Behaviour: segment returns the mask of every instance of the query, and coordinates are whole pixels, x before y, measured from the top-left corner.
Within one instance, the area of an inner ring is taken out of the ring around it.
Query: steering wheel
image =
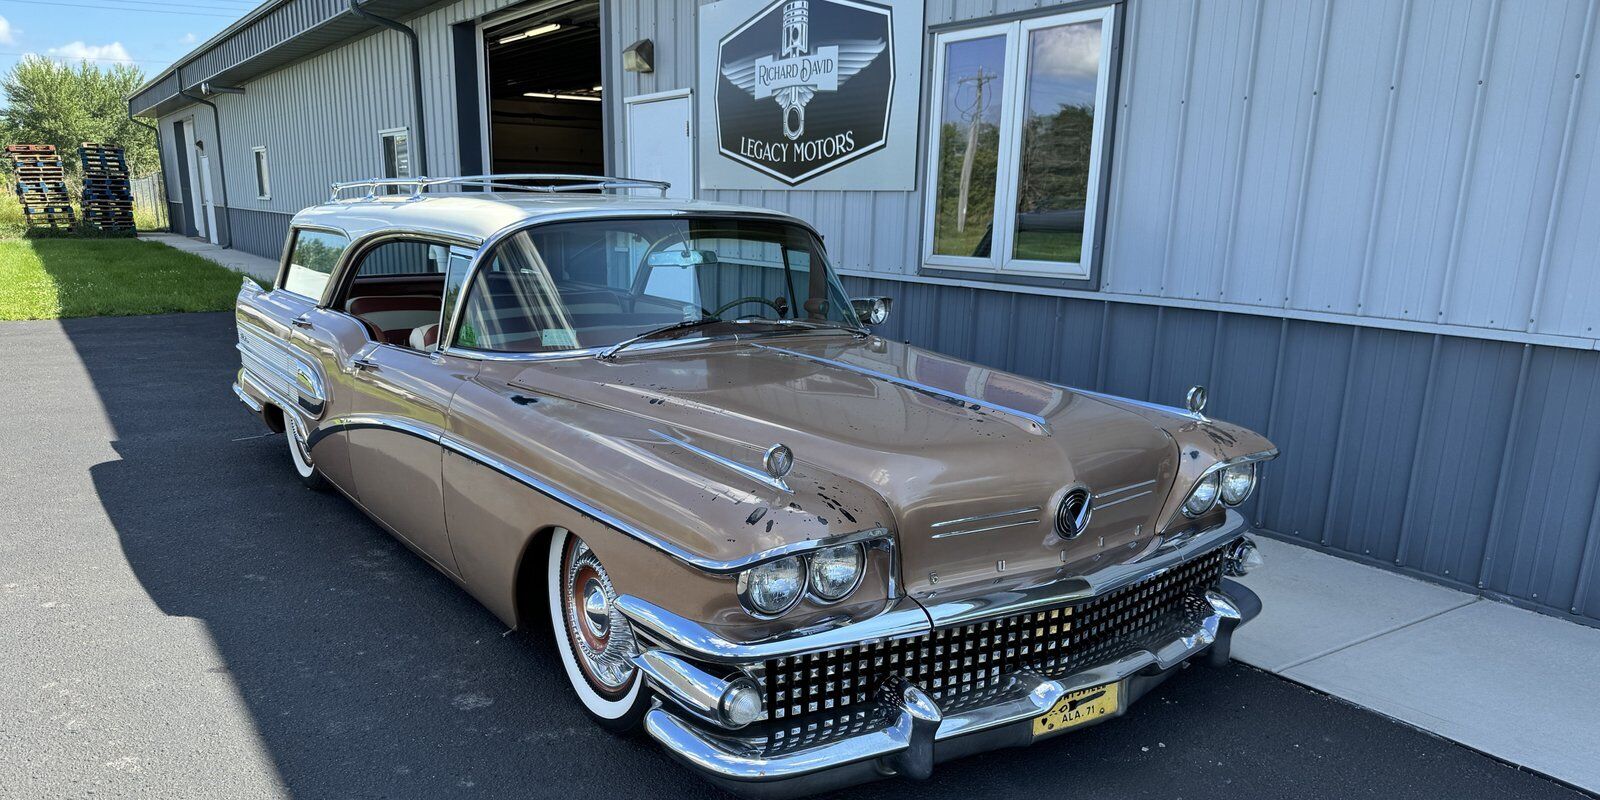
[[[786,310],[771,300],[763,297],[755,296],[745,296],[727,302],[718,307],[710,316],[720,316],[721,313],[735,306],[746,303],[759,303],[764,304],[770,307],[782,318]]]

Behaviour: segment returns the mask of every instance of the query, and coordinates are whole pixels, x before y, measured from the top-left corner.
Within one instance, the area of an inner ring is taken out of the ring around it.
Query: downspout
[[[360,0],[348,0],[350,11],[361,17],[401,33],[408,40],[411,56],[415,126],[413,134],[416,145],[415,149],[416,167],[414,174],[418,177],[424,177],[428,174],[421,59],[419,40],[414,30],[397,21],[376,15],[360,6]]]
[[[166,195],[166,188],[167,172],[161,134],[158,127],[142,121],[133,115],[130,104],[127,115],[129,120],[137,125],[147,128],[155,134],[159,169],[161,174],[161,195]],[[161,208],[162,215],[168,217],[168,231],[172,233],[172,226],[170,214],[170,208]],[[162,198],[161,202],[165,204],[166,200]]]
[[[223,215],[227,236],[227,243],[224,247],[231,248],[233,243],[231,220],[228,213],[231,208],[228,197],[225,160],[225,148],[223,143],[219,112],[215,104],[199,95],[192,94],[188,90],[180,88],[178,94],[207,106],[211,109],[213,116],[217,148],[217,162],[221,180]],[[197,198],[197,208],[201,201]]]

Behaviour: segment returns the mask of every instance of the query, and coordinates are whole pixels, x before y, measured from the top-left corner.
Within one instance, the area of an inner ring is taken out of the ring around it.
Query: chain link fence
[[[129,183],[133,199],[134,216],[138,230],[168,230],[170,226],[167,201],[162,173],[158,172],[141,177],[131,178]]]

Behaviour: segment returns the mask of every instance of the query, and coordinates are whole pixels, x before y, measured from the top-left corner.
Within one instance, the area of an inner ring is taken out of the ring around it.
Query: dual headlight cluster
[[[1192,518],[1201,516],[1212,510],[1220,502],[1228,506],[1236,506],[1247,500],[1256,486],[1257,476],[1257,462],[1251,461],[1209,471],[1194,487],[1182,507],[1183,514]]]
[[[859,584],[865,569],[866,553],[863,543],[852,543],[819,548],[800,555],[792,555],[758,564],[738,574],[738,594],[745,609],[760,617],[773,617],[781,615],[792,609],[808,593],[821,603],[832,603],[845,599]]]

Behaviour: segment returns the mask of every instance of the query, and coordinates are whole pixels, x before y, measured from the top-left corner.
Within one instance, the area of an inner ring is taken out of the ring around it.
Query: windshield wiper
[[[649,330],[637,335],[619,342],[596,355],[598,360],[611,360],[618,353],[633,344],[675,331],[699,327],[724,321],[714,315],[691,320],[686,320]]]

